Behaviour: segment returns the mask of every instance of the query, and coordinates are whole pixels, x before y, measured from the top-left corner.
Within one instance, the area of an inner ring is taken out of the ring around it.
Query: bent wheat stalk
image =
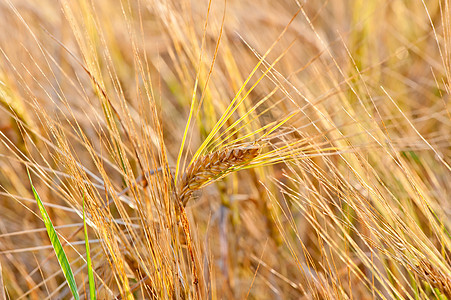
[[[256,144],[255,146],[243,147],[238,147],[221,150],[205,155],[201,156],[190,164],[186,170],[181,181],[179,193],[182,205],[185,206],[191,197],[193,192],[236,170],[240,167],[249,163],[260,154],[260,147]]]

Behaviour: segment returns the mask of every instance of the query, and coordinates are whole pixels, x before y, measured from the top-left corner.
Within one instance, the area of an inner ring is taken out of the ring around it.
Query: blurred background
[[[81,205],[85,197],[90,224],[89,232],[98,299],[112,299],[119,295],[141,299],[160,298],[283,299],[451,299],[451,264],[450,137],[451,23],[450,0],[424,1],[156,1],[150,0],[128,1],[38,1],[9,0],[0,2],[0,262],[5,299],[70,299],[70,292],[52,249],[26,174],[31,168],[32,178],[70,259],[80,293],[88,297]],[[233,98],[241,102],[223,125],[206,151],[226,149],[238,141],[251,143],[266,137],[260,165],[230,175],[196,192],[186,207],[195,259],[191,259],[186,239],[174,212],[172,182],[191,106],[193,115],[182,156],[185,167],[226,111]],[[147,173],[145,185],[134,180]],[[112,197],[115,205],[106,208],[105,203]],[[279,125],[275,131],[265,136],[270,127]],[[173,170],[150,174],[159,168]],[[200,283],[192,284],[196,271]]]

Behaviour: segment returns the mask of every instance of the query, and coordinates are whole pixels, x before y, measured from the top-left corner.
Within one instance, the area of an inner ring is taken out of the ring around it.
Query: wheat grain
[[[182,178],[179,196],[184,207],[194,191],[199,189],[209,183],[234,170],[238,167],[248,163],[254,159],[259,153],[261,149],[257,146],[252,146],[248,147],[236,147],[218,151],[205,155],[201,156],[190,164],[190,165],[186,170]]]
[[[422,259],[416,266],[416,273],[419,274],[422,279],[429,283],[434,287],[438,289],[448,297],[451,297],[451,277],[440,270],[433,265],[428,261],[426,259]]]

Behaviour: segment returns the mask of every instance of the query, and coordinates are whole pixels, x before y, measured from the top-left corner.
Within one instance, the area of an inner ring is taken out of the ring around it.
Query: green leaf
[[[87,231],[86,221],[85,212],[85,202],[83,198],[83,219],[84,231],[86,250],[87,261],[88,273],[89,284],[90,298],[92,300],[96,300],[95,284],[92,266],[92,263],[90,255],[89,241]]]
[[[39,196],[32,183],[31,177],[29,171],[27,170],[31,186],[40,211],[47,230],[47,232],[60,265],[67,282],[71,290],[73,296],[76,300],[80,299],[77,288],[75,280],[68,260],[66,256],[62,246],[59,240],[56,232],[49,217],[43,204]]]

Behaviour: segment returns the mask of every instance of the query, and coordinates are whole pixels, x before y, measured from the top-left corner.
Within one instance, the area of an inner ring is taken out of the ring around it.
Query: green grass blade
[[[46,227],[47,231],[49,237],[66,280],[71,290],[73,296],[76,300],[80,299],[77,288],[75,280],[68,260],[66,256],[62,246],[59,240],[56,232],[49,217],[43,204],[39,196],[32,183],[31,177],[27,169],[30,182],[33,192]]]
[[[90,255],[89,241],[87,231],[86,221],[85,212],[85,203],[83,200],[83,217],[84,233],[86,249],[87,262],[88,272],[89,287],[90,295],[90,299],[92,300],[96,300],[95,284],[92,266],[92,263]]]

